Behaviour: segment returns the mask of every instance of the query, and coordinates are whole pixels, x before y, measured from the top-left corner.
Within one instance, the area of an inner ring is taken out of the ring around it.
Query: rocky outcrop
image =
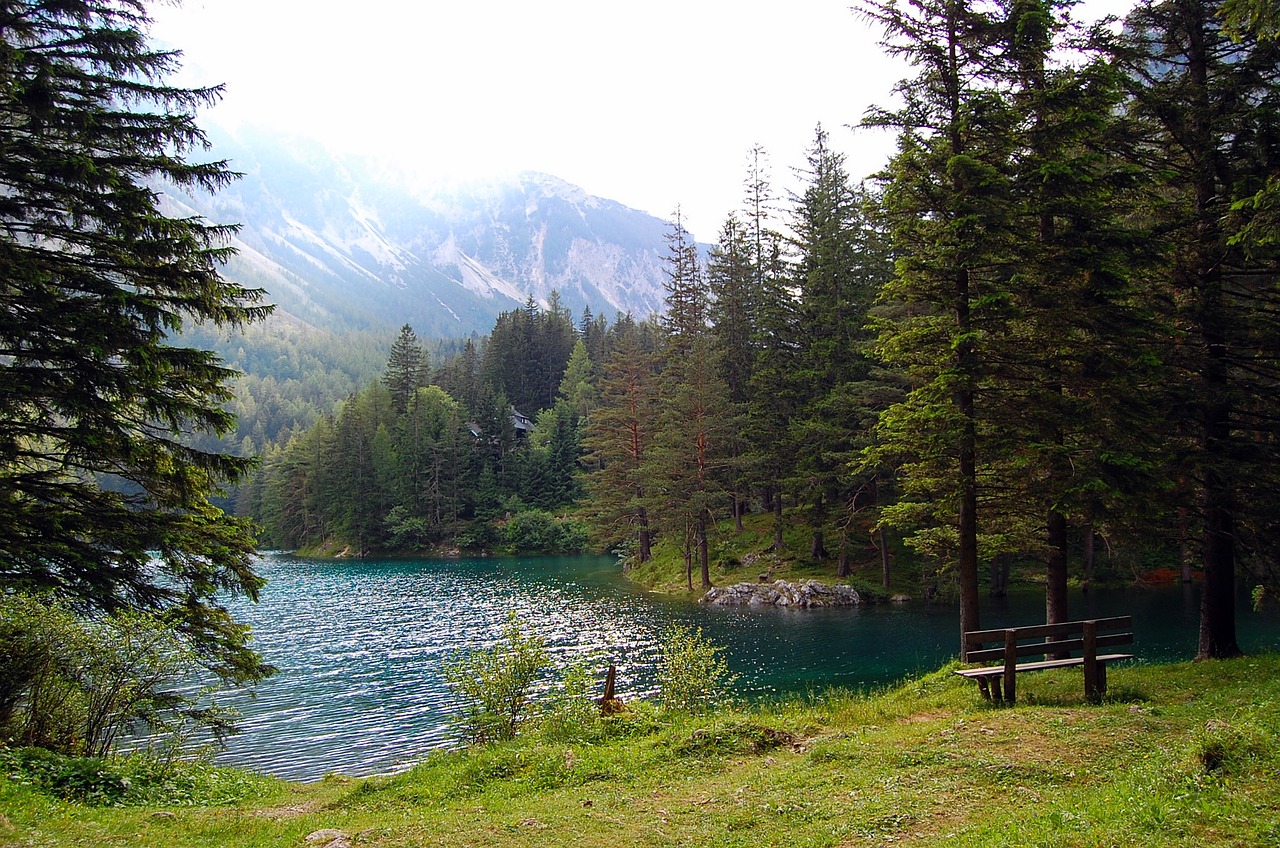
[[[701,599],[701,603],[736,606],[778,606],[806,608],[840,606],[859,606],[869,602],[855,588],[845,585],[827,585],[814,580],[792,583],[782,580],[777,580],[771,583],[740,583],[729,586],[712,588]]]

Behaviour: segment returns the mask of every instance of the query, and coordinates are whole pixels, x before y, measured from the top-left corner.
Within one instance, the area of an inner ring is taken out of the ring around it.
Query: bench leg
[[[998,703],[1002,702],[1003,698],[1001,688],[1001,677],[990,677],[991,697],[994,702]]]
[[[1088,662],[1084,663],[1084,679],[1086,700],[1091,703],[1099,703],[1107,690],[1106,662]]]
[[[992,697],[989,684],[987,679],[983,677],[976,678],[979,690],[984,699],[990,701]]]

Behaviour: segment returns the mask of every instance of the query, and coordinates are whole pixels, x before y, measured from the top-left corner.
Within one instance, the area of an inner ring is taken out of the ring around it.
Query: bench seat
[[[1106,690],[1106,669],[1108,663],[1134,659],[1134,654],[1120,653],[1098,654],[1098,648],[1133,644],[1132,621],[1130,615],[1109,618],[969,632],[964,633],[967,656],[970,662],[1001,661],[999,665],[955,670],[956,674],[976,681],[983,696],[996,702],[1014,703],[1016,695],[1016,677],[1018,673],[1078,666],[1084,667],[1084,687],[1087,700],[1098,702]],[[1045,659],[1019,663],[1019,658],[1037,656]]]

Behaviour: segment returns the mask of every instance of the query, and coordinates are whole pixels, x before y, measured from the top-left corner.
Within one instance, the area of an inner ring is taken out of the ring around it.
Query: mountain
[[[553,289],[576,317],[586,307],[610,319],[622,311],[641,318],[662,308],[666,222],[544,174],[526,173],[507,179],[415,190],[376,163],[338,158],[313,145],[265,135],[234,136],[216,132],[212,157],[225,158],[242,177],[214,195],[192,195],[166,187],[163,198],[169,214],[199,214],[217,223],[238,223],[237,252],[224,274],[236,282],[265,289],[278,311],[310,324],[332,330],[375,330],[410,323],[421,337],[453,338],[490,331],[498,313],[523,306],[529,298],[544,305]]]

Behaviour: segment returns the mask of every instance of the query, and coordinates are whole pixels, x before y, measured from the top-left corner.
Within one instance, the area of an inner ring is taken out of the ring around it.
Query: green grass
[[[173,803],[145,799],[132,806],[90,806],[58,798],[13,778],[0,778],[0,846],[303,846],[307,835],[322,829],[340,829],[355,846],[846,846],[879,845],[1034,846],[1280,846],[1280,655],[1217,662],[1114,668],[1109,698],[1100,706],[1085,705],[1078,669],[1027,675],[1018,683],[1023,702],[1012,708],[994,708],[948,669],[872,694],[841,692],[694,717],[667,714],[643,703],[568,738],[529,736],[498,746],[435,754],[406,774],[358,780],[334,776],[310,785],[244,777],[236,800],[223,788],[217,805],[186,796]]]
[[[783,535],[784,550],[773,552],[773,515],[757,513],[744,516],[744,530],[739,534],[731,521],[724,521],[714,528],[709,558],[712,583],[718,586],[741,582],[757,582],[761,575],[793,582],[811,578],[827,582],[836,581],[836,560],[814,561],[808,557],[812,531],[793,510],[788,513]],[[651,590],[671,594],[688,593],[682,548],[674,538],[662,537],[654,544],[651,562],[628,570],[629,579]],[[882,594],[879,553],[867,544],[855,551],[851,561],[853,575],[846,581],[872,594]],[[899,552],[898,566],[892,570],[894,586],[888,591],[914,593],[919,586],[919,568],[913,557]],[[701,595],[699,567],[695,559],[693,578],[694,594]],[[828,547],[834,547],[834,535],[828,534]]]

